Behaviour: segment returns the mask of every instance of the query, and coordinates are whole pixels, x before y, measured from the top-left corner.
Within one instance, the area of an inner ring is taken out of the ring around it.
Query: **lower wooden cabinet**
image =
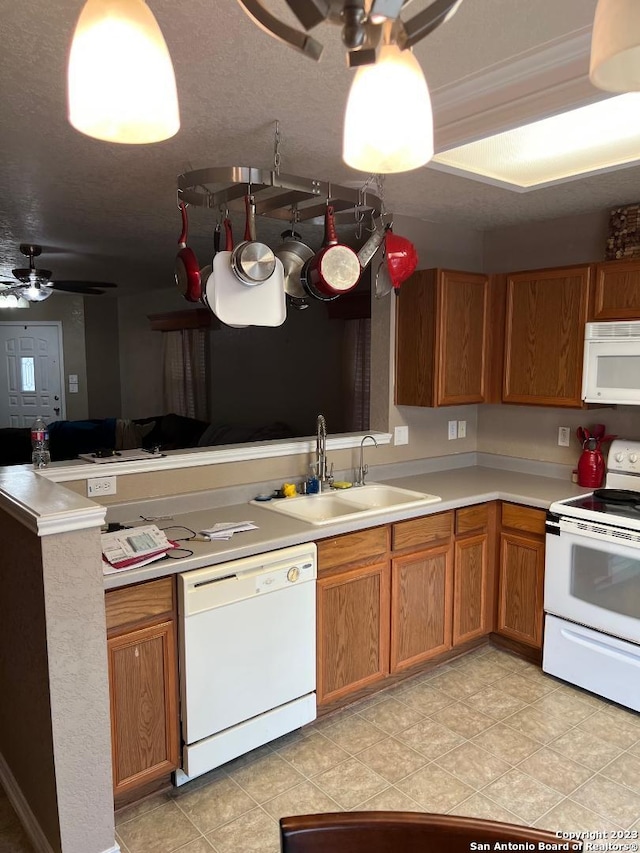
[[[331,702],[383,679],[389,673],[389,562],[384,562],[340,572],[333,576],[319,579],[317,583],[317,602],[318,624],[322,626],[318,633],[317,692],[318,705]]]
[[[107,592],[105,597],[108,634],[107,641],[110,691],[114,799],[121,804],[134,792],[171,773],[179,764],[178,679],[176,645],[174,578],[163,579]]]
[[[496,630],[499,635],[539,650],[542,646],[543,632],[543,601],[545,544],[544,533],[545,511],[504,503],[502,509],[502,520],[500,538],[498,593],[498,613]]]
[[[448,652],[455,646],[478,639],[493,630],[495,505],[491,504],[428,515],[319,542],[317,597],[318,634],[317,699],[319,708],[344,702],[358,692]]]
[[[389,544],[389,527],[384,526],[328,539],[318,543],[317,618],[317,701],[319,706],[337,701],[384,678],[389,673],[389,591],[390,587]]]
[[[453,552],[450,542],[415,554],[392,559],[391,672],[396,672],[436,656],[451,648],[451,606],[453,571]]]

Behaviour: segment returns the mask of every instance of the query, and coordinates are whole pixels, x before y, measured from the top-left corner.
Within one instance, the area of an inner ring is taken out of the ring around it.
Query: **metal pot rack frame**
[[[254,195],[256,203],[256,215],[287,221],[307,221],[324,217],[327,201],[331,203],[339,220],[350,214],[360,223],[368,211],[373,218],[384,212],[383,201],[363,183],[363,188],[350,188],[330,182],[290,175],[280,174],[278,170],[264,170],[251,167],[232,166],[207,168],[186,172],[178,176],[178,200],[190,205],[203,207],[219,211],[244,210],[243,199],[248,194]]]

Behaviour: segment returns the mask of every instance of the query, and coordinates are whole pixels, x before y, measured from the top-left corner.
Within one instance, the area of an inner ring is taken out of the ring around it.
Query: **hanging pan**
[[[356,251],[339,242],[336,234],[333,205],[327,204],[325,215],[325,234],[323,246],[303,267],[301,273],[301,282],[306,292],[314,298],[326,301],[335,298],[348,292],[356,287],[360,278],[361,268]]]
[[[275,248],[275,255],[282,262],[284,271],[284,288],[291,305],[299,310],[308,308],[307,294],[301,283],[301,271],[304,264],[312,259],[315,253],[310,247],[303,242],[301,237],[292,229],[281,232],[283,242]]]
[[[179,251],[175,263],[174,276],[177,287],[187,301],[196,302],[200,300],[201,292],[201,279],[199,266],[195,254],[192,249],[187,246],[188,232],[188,219],[184,202],[179,202],[182,219],[182,229],[178,244]]]
[[[252,286],[261,285],[272,277],[276,269],[276,258],[269,246],[256,240],[255,231],[255,201],[252,195],[245,196],[246,218],[244,241],[238,244],[231,253],[231,267],[238,280],[245,285]]]

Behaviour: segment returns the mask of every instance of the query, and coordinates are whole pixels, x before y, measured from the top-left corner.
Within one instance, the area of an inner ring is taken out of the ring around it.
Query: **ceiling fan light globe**
[[[165,140],[178,133],[180,122],[175,75],[167,46],[156,20],[143,0],[87,0],[76,25],[68,62],[68,116],[70,124],[84,134],[105,141],[134,144],[144,144]]]
[[[620,93],[635,91],[640,91],[640,3],[636,0],[599,0],[595,13],[592,34],[589,77],[592,84],[602,90]]]
[[[18,290],[18,296],[24,299],[28,302],[42,302],[49,298],[53,292],[51,288],[32,285],[22,288]]]
[[[0,309],[5,308],[29,308],[29,302],[24,297],[11,293],[0,293]]]
[[[410,50],[401,51],[396,44],[382,45],[376,64],[362,67],[356,72],[346,106],[343,139],[343,160],[348,165],[363,172],[384,174],[408,171],[425,165],[434,155],[433,130],[433,119],[430,95],[424,75],[417,60]]]

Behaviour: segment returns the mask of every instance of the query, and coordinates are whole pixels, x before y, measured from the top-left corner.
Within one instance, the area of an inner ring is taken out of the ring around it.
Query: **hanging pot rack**
[[[368,212],[373,216],[379,216],[383,211],[383,201],[368,188],[366,182],[363,188],[354,188],[338,185],[332,182],[279,173],[279,169],[267,170],[241,166],[207,168],[186,172],[178,176],[178,200],[190,205],[217,210],[242,210],[245,195],[254,195],[256,204],[256,215],[291,222],[293,210],[297,221],[307,221],[323,217],[329,199],[338,218],[350,214],[358,219]]]

